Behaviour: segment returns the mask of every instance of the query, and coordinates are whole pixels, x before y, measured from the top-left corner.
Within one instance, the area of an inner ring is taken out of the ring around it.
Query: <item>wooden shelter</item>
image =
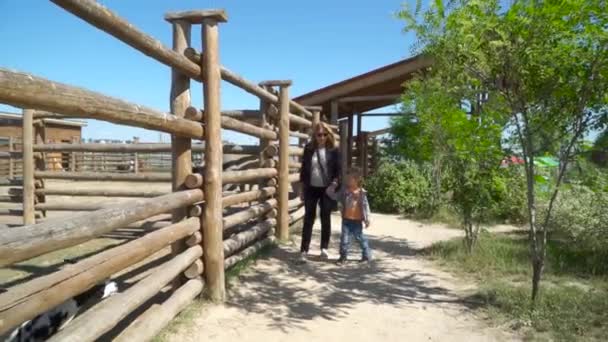
[[[387,116],[400,115],[400,113],[365,113],[370,111],[398,103],[400,97],[404,89],[404,85],[418,73],[422,72],[431,66],[432,61],[425,56],[419,55],[396,62],[338,82],[296,97],[294,101],[307,106],[321,106],[323,113],[330,113],[329,121],[333,124],[337,124],[340,119],[348,121],[344,126],[347,131],[347,156],[346,160],[348,165],[352,165],[354,157],[353,150],[353,140],[357,140],[358,160],[358,165],[367,170],[368,160],[363,141],[367,142],[366,133],[362,129],[362,116]],[[353,138],[353,119],[357,115],[357,135]]]

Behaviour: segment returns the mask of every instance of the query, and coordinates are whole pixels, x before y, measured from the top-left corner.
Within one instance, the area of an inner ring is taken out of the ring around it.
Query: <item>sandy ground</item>
[[[313,260],[303,266],[296,262],[299,240],[296,236],[294,243],[275,249],[269,257],[260,260],[231,286],[228,303],[223,306],[206,306],[189,327],[180,330],[179,335],[168,335],[169,341],[290,341],[400,341],[511,341],[520,339],[501,328],[490,328],[474,311],[475,303],[464,299],[475,288],[470,284],[466,284],[435,268],[428,262],[415,255],[415,250],[427,246],[433,242],[458,236],[460,231],[439,226],[422,224],[388,215],[373,215],[373,226],[367,231],[376,261],[372,267],[356,263],[360,256],[354,248],[348,264],[341,267],[327,261]],[[334,228],[331,250],[333,259],[337,258],[338,229]],[[312,251],[319,247],[319,227],[315,227]],[[339,219],[334,217],[334,227],[338,227]]]

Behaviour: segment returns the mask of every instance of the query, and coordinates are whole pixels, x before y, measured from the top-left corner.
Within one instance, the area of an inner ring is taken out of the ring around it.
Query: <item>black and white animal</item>
[[[88,307],[117,292],[118,290],[116,283],[112,281],[106,280],[103,284],[99,284],[81,294],[69,299],[56,307],[46,312],[41,314],[29,321],[24,322],[17,328],[7,335],[0,337],[0,341],[9,342],[34,342],[45,341],[67,325],[79,312],[84,307]]]

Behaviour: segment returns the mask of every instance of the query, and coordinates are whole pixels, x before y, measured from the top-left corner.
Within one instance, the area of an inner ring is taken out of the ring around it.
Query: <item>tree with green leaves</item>
[[[532,269],[532,300],[538,299],[540,281],[545,264],[548,226],[553,206],[574,148],[589,130],[605,127],[608,115],[608,3],[600,0],[529,1],[513,1],[505,6],[497,0],[452,1],[446,4],[439,0],[435,0],[429,8],[422,12],[419,1],[416,9],[405,8],[398,14],[406,23],[405,30],[415,32],[417,37],[416,52],[423,53],[434,60],[431,77],[441,80],[446,94],[476,92],[494,104],[495,110],[503,114],[508,127],[505,131],[512,133],[510,142],[523,157],[526,180],[527,209]],[[535,160],[542,153],[547,137],[558,143],[559,166],[555,178],[548,178],[539,173]],[[539,214],[537,192],[540,186],[549,193],[546,210]]]

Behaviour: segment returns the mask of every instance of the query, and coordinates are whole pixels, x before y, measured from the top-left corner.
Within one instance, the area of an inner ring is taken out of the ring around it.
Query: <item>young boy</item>
[[[353,235],[355,239],[359,242],[362,252],[362,262],[371,262],[371,253],[367,239],[363,233],[363,223],[367,229],[370,225],[369,212],[370,214],[366,191],[361,186],[361,175],[357,169],[353,168],[347,172],[344,186],[342,186],[340,191],[336,192],[337,183],[333,182],[327,189],[327,195],[341,204],[342,218],[342,226],[340,246],[340,257],[338,261],[340,265],[346,263],[350,240],[350,235]]]

